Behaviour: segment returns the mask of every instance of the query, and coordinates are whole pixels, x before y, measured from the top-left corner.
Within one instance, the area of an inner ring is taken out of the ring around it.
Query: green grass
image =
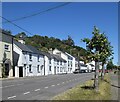
[[[82,85],[78,85],[75,87],[67,91],[56,96],[51,99],[54,100],[110,100],[111,98],[111,94],[110,83],[110,79],[108,74],[106,74],[104,80],[106,81],[103,81],[99,80],[99,90],[97,93],[93,87],[93,84],[94,80],[87,81],[87,82]]]

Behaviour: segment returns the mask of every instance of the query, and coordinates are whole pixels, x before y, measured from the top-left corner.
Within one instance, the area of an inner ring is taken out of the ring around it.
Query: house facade
[[[19,56],[20,57],[16,58],[18,60],[16,64],[14,65],[14,69],[15,77],[20,77],[33,76],[37,76],[44,75],[45,70],[44,65],[44,55],[37,51],[34,47],[25,45],[20,43],[21,42],[14,41],[14,52],[18,54]]]
[[[46,75],[48,75],[52,74],[53,75],[66,73],[66,61],[64,59],[57,55],[50,53],[43,52],[45,56],[45,66],[46,72],[45,70]]]
[[[14,76],[17,77],[35,76],[48,75],[60,74],[67,73],[66,66],[67,66],[66,64],[66,60],[65,60],[59,56],[54,54],[49,53],[40,51],[36,49],[36,48],[29,45],[26,45],[21,43],[14,40],[14,54],[16,54],[14,60],[14,74],[15,72]]]
[[[65,69],[64,69],[67,74],[68,70],[68,56],[64,53],[61,51],[57,49],[54,49],[52,52],[52,54],[56,55],[65,60],[66,61],[65,65]]]
[[[2,70],[4,70],[4,73],[6,77],[12,77],[13,75],[13,36],[7,32],[1,29],[0,30],[0,77],[2,77]]]
[[[67,68],[68,73],[73,73],[71,72],[75,71],[75,57],[74,57],[66,52],[64,53],[67,55],[68,59],[68,70]]]

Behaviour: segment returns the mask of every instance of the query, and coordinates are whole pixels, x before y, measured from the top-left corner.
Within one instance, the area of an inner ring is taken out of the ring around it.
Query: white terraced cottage
[[[14,69],[15,77],[22,77],[31,76],[35,76],[44,75],[44,55],[39,52],[35,51],[33,51],[34,49],[33,50],[31,46],[28,46],[14,40],[14,52],[16,56],[13,57],[15,57],[14,60],[14,65],[15,71]]]
[[[59,56],[52,54],[44,52],[42,52],[36,49],[36,48],[29,45],[25,45],[25,43],[21,43],[14,40],[14,56],[15,54],[14,61],[14,69],[15,77],[19,77],[34,76],[48,75],[55,74],[60,74],[67,73],[66,70],[66,60],[65,60]]]
[[[74,57],[68,53],[66,52],[64,53],[67,55],[68,59],[68,70],[67,68],[68,73],[73,73],[74,70],[75,72],[75,57]]]
[[[67,73],[73,73],[73,72],[75,69],[75,58],[71,55],[66,52],[64,53],[61,51],[57,49],[55,49],[51,52],[54,54],[59,56],[65,60],[67,61],[66,64],[66,69],[65,69]]]

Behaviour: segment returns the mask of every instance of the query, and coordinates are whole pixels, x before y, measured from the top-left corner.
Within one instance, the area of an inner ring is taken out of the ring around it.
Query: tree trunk
[[[94,83],[94,87],[96,91],[97,93],[98,91],[98,82],[99,70],[99,62],[98,61],[96,62],[95,60],[95,74]]]
[[[104,63],[102,63],[102,69],[101,76],[101,80],[105,79],[104,78],[105,71],[104,67]]]

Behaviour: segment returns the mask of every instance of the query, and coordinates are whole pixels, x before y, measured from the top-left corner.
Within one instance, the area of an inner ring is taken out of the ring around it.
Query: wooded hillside
[[[82,61],[84,59],[88,52],[83,48],[75,45],[73,40],[69,35],[67,39],[63,40],[61,40],[57,38],[45,36],[36,35],[30,36],[25,36],[27,35],[23,32],[21,33],[20,33],[14,36],[18,39],[24,38],[22,39],[24,39],[26,44],[31,45],[42,51],[48,52],[48,50],[52,48],[52,49],[56,48],[64,52],[67,52],[72,55],[76,57],[81,56],[79,57]]]

